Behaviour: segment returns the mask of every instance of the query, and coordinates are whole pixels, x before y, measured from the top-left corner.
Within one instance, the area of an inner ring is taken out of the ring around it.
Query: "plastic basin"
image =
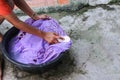
[[[29,72],[36,72],[34,73],[44,71],[49,69],[56,65],[58,64],[56,63],[60,63],[59,62],[62,58],[64,54],[66,51],[60,54],[57,58],[50,62],[48,62],[41,64],[37,65],[33,64],[26,64],[18,62],[12,59],[9,54],[10,54],[8,50],[9,46],[9,42],[14,36],[18,34],[19,31],[20,30],[14,27],[13,27],[7,31],[3,37],[2,45],[1,45],[3,56],[9,61],[22,70]]]

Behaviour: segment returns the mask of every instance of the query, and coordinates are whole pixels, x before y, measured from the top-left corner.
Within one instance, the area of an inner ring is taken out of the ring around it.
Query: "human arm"
[[[19,8],[32,18],[36,20],[40,19],[44,19],[48,18],[47,15],[37,15],[29,6],[25,1],[26,0],[13,0],[16,6]]]
[[[37,29],[29,25],[18,19],[16,15],[12,12],[11,14],[3,16],[6,20],[7,20],[17,28],[24,31],[38,36],[43,38],[44,39],[49,43],[51,44],[58,43],[57,39],[61,38],[61,37],[54,33],[50,32],[44,32]]]
[[[3,18],[10,22],[11,23],[17,28],[24,31],[35,35],[41,37],[47,41],[47,42],[52,44],[53,43],[57,43],[58,42],[57,39],[60,38],[62,38],[56,34],[52,32],[44,32],[37,29],[29,25],[18,19],[16,15],[12,12],[12,8],[11,8],[9,4],[8,6],[8,3],[4,0],[2,1],[4,2],[0,2],[0,16],[2,16],[2,18]]]

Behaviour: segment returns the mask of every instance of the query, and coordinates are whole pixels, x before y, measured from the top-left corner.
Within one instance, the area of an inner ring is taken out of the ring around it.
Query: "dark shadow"
[[[73,72],[75,67],[74,60],[75,59],[71,58],[70,53],[68,50],[67,53],[66,51],[64,55],[56,65],[50,68],[45,71],[38,74],[39,73],[28,73],[24,71],[22,71],[18,68],[14,66],[14,70],[16,75],[15,76],[20,79],[31,76],[36,75],[41,78],[43,78],[47,80],[51,80],[52,77],[52,80],[56,80],[54,79],[62,77],[69,75]]]
[[[75,67],[74,61],[75,60],[71,58],[69,51],[67,51],[61,61],[55,66],[51,69],[45,72],[41,75],[39,75],[47,80],[49,80],[49,77],[53,77],[56,78],[54,77],[58,78],[64,76],[69,75],[73,72]],[[54,80],[54,79],[53,78],[53,80]]]

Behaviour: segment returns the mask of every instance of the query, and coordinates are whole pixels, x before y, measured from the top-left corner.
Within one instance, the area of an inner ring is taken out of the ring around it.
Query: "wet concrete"
[[[119,69],[120,63],[120,29],[120,13],[120,6],[118,5],[106,5],[109,7],[105,8],[103,6],[99,6],[90,8],[83,9],[79,11],[73,12],[65,12],[53,13],[47,14],[56,19],[57,19],[62,27],[67,33],[71,38],[73,42],[73,44],[70,50],[66,54],[64,58],[56,67],[45,72],[40,74],[34,74],[25,72],[20,70],[8,61],[6,61],[5,65],[4,76],[4,80],[119,80],[120,78],[120,67]],[[7,22],[4,22],[1,26],[1,30],[3,34],[11,27]],[[20,19],[24,20],[28,18],[27,16],[19,16]]]

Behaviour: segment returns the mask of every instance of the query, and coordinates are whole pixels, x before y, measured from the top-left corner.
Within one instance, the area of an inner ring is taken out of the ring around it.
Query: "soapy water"
[[[60,36],[64,39],[58,39],[58,42],[69,42],[70,41],[70,37],[68,36]]]

